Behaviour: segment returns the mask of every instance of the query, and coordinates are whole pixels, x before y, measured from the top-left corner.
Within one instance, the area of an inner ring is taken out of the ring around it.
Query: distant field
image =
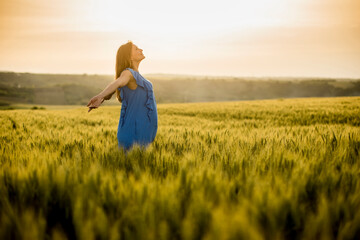
[[[157,103],[176,103],[230,101],[286,98],[319,97],[360,96],[360,79],[303,78],[267,77],[253,77],[201,76],[166,74],[143,74],[147,79],[152,82]],[[114,80],[114,76],[110,75],[64,74],[47,74],[25,73],[0,72],[0,109],[17,108],[13,105],[25,104],[42,105],[86,105],[91,97],[101,92],[110,82]],[[107,105],[119,105],[114,94],[112,99],[106,102]]]
[[[360,239],[360,97],[341,97],[337,98],[308,98],[204,103],[158,104],[159,126],[155,141],[145,150],[137,146],[126,156],[117,147],[116,131],[120,115],[120,106],[105,106],[88,113],[86,108],[82,106],[67,109],[63,106],[56,110],[46,106],[44,110],[12,110],[0,111],[0,239],[54,239],[207,239]]]

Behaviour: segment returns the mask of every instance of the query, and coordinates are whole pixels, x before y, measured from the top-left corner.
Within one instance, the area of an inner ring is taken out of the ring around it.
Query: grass
[[[135,146],[127,156],[117,148],[116,130],[120,115],[120,107],[105,106],[88,113],[86,107],[52,110],[21,110],[1,111],[0,162],[0,239],[20,238],[37,239],[200,239],[360,239],[360,163],[359,159],[360,143],[360,97],[331,98],[288,99],[228,102],[173,104],[158,104],[159,126],[155,141],[146,149]]]

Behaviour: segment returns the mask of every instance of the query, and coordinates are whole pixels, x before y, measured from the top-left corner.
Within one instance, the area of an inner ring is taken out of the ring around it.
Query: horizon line
[[[167,75],[182,76],[186,76],[193,77],[191,76],[200,77],[204,77],[221,78],[219,77],[228,78],[292,78],[292,79],[296,78],[300,78],[305,79],[303,78],[322,79],[343,79],[360,80],[360,76],[358,77],[340,77],[318,76],[278,76],[271,75],[265,76],[266,75],[261,76],[257,76],[245,75],[241,76],[229,75],[210,75],[192,74],[170,73],[141,73],[139,74],[146,75]],[[0,73],[9,73],[24,74],[57,75],[91,75],[95,76],[96,75],[101,75],[112,76],[115,74],[103,73],[64,73],[42,72],[20,72],[5,70],[0,70]]]

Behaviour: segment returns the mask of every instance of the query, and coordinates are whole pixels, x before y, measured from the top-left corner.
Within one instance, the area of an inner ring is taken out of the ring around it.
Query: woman
[[[92,98],[87,105],[89,108],[88,112],[99,107],[104,100],[109,100],[116,90],[116,96],[119,102],[122,103],[117,135],[118,143],[119,148],[123,147],[126,151],[130,149],[132,145],[136,143],[142,146],[146,146],[154,141],[157,131],[158,125],[157,108],[152,83],[146,79],[139,73],[138,68],[140,63],[145,57],[142,52],[143,50],[138,47],[129,40],[128,43],[121,45],[117,51],[115,71],[116,70],[115,80],[111,83],[100,93]]]

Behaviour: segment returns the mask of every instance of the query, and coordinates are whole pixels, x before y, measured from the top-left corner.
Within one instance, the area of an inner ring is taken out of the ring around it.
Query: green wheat
[[[59,110],[23,110],[1,111],[0,120],[0,238],[45,239],[49,238],[105,239],[355,239],[360,237],[360,97],[355,97],[329,98],[288,99],[234,102],[171,104],[158,104],[159,126],[155,141],[146,149],[136,146],[126,155],[117,148],[116,132],[120,114],[120,107],[105,106],[88,113],[86,108]]]

